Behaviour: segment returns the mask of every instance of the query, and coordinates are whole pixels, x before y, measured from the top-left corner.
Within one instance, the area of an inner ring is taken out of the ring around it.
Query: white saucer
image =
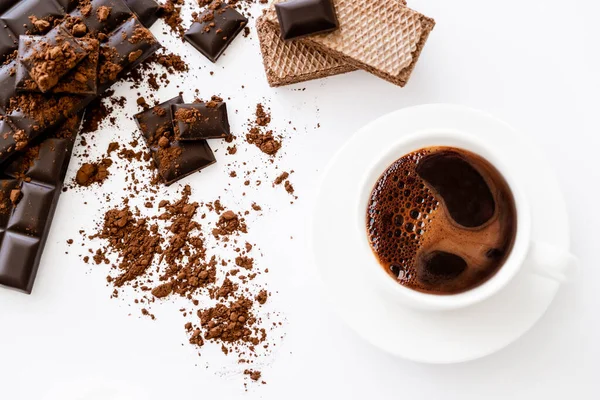
[[[472,134],[511,157],[512,161],[521,165],[520,169],[526,185],[525,190],[532,204],[532,238],[565,250],[569,250],[569,224],[563,197],[550,165],[532,144],[506,124],[484,113],[460,106],[448,105],[425,105],[406,109],[389,114],[373,122],[357,132],[335,156],[324,173],[321,189],[316,201],[312,225],[312,243],[314,259],[332,304],[344,321],[364,339],[385,351],[403,358],[426,363],[456,363],[480,358],[498,351],[518,339],[536,323],[552,302],[560,285],[553,281],[522,270],[503,291],[482,303],[456,311],[436,312],[418,311],[385,302],[359,272],[350,238],[356,228],[355,201],[361,189],[359,178],[372,163],[374,155],[381,154],[381,149],[404,135],[424,130],[437,129],[457,130]]]

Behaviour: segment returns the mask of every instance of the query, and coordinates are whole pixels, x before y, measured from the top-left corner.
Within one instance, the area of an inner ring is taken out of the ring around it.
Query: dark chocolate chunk
[[[146,59],[160,48],[160,44],[150,31],[139,22],[136,17],[132,17],[111,34],[108,39],[108,42],[101,45],[99,75],[100,91],[103,91],[114,83],[123,71],[130,71]]]
[[[190,142],[182,142],[174,140],[173,123],[170,109],[172,105],[183,103],[183,97],[179,96],[134,116],[137,123],[152,153],[153,158],[158,170],[166,185],[169,185],[216,162],[214,155],[208,144],[205,140]]]
[[[30,293],[32,289],[60,193],[81,118],[73,117],[46,139],[32,147],[1,170],[2,177],[0,181],[0,284]]]
[[[0,63],[4,62],[4,60],[18,48],[18,40],[14,33],[7,27],[0,26]]]
[[[226,103],[222,102],[212,102],[208,103],[178,104],[170,106],[173,118],[173,125],[176,140],[185,141],[189,141],[218,138],[224,138],[230,134],[230,129],[227,112]]]
[[[338,22],[334,6],[332,0],[290,0],[288,1],[275,4],[276,11],[281,31],[281,35],[284,40],[288,40],[320,33],[330,32],[338,28]]]
[[[133,16],[132,11],[123,0],[92,0],[88,3],[81,3],[78,7],[72,14],[73,17],[80,17],[85,25],[87,26],[89,31],[107,33],[114,30],[124,21]]]
[[[151,27],[158,19],[158,13],[161,8],[159,4],[154,0],[125,0],[130,9],[136,14],[139,19],[141,23],[147,27]]]
[[[39,19],[44,19],[50,17],[58,18],[64,16],[64,9],[54,0],[22,0],[3,14],[0,18],[10,29],[16,36],[26,34],[34,27],[31,16]]]
[[[224,5],[220,1],[216,1],[211,4],[208,10],[198,17],[198,21],[194,22],[185,34],[185,39],[210,60],[215,62],[238,34],[241,32],[248,22],[247,18],[242,15],[231,5]]]
[[[21,35],[19,42],[19,60],[18,69],[26,68],[30,77],[41,91],[45,93],[54,87],[59,81],[64,76],[79,64],[88,54],[88,53],[75,39],[68,31],[61,26],[58,26],[44,36],[33,36]]]

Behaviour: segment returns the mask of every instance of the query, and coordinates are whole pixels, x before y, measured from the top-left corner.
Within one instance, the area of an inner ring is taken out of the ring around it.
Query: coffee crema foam
[[[371,246],[381,265],[401,284],[415,290],[435,294],[455,294],[469,290],[485,282],[499,270],[510,253],[515,239],[517,222],[513,196],[507,183],[500,173],[489,162],[477,155],[462,149],[447,147],[429,147],[406,155],[394,162],[380,177],[371,194],[367,212],[367,231]]]

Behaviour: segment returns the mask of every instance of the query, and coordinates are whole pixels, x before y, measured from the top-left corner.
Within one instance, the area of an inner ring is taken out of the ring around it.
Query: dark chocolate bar
[[[151,27],[159,18],[158,13],[161,8],[159,4],[154,0],[125,0],[130,9],[137,15],[141,23],[147,27]]]
[[[331,32],[339,27],[334,6],[331,0],[290,0],[288,1],[275,4],[275,7],[281,31],[282,39],[288,40],[307,36],[320,33]]]
[[[0,284],[28,293],[32,290],[35,278],[58,200],[81,119],[80,116],[74,116],[41,142],[31,147],[4,168],[0,177]]]
[[[230,128],[228,119],[226,102],[210,102],[208,103],[176,104],[171,106],[171,110],[173,121],[174,134],[175,140],[182,141],[190,141],[206,139],[223,138],[230,134]]]
[[[54,87],[59,81],[82,61],[89,54],[64,27],[58,26],[45,35],[41,36],[37,36],[21,35],[19,41],[19,57],[18,70],[26,68],[30,77],[41,91],[45,93]]]
[[[145,111],[137,114],[134,117],[149,147],[158,170],[166,185],[169,185],[216,162],[214,154],[205,139],[191,142],[182,142],[174,139],[173,124],[171,109],[171,105],[184,104],[181,95]]]
[[[248,20],[231,5],[225,5],[219,0],[215,0],[208,8],[191,26],[185,34],[185,39],[210,60],[215,62],[247,24]]]

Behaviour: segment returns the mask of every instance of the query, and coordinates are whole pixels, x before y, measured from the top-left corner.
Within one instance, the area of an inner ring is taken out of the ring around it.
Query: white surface
[[[72,248],[67,256],[65,241],[99,216],[95,191],[68,192],[61,200],[32,297],[1,289],[0,294],[0,378],[2,399],[105,399],[226,398],[303,399],[308,397],[358,399],[362,398],[531,399],[598,399],[600,391],[597,375],[600,368],[600,273],[596,259],[600,170],[598,166],[600,90],[597,17],[600,5],[587,0],[541,1],[413,0],[410,5],[438,21],[409,85],[403,90],[362,72],[297,86],[306,90],[268,89],[263,74],[256,38],[238,38],[215,67],[185,45],[178,45],[195,65],[195,82],[179,89],[174,81],[160,96],[164,99],[183,89],[189,99],[196,85],[204,97],[218,92],[230,98],[232,129],[241,134],[252,105],[265,98],[272,108],[276,130],[286,135],[284,155],[278,166],[295,170],[292,180],[301,198],[292,206],[283,190],[262,190],[251,199],[271,205],[269,213],[253,222],[251,234],[259,242],[269,268],[274,307],[286,314],[286,335],[269,365],[263,368],[266,386],[252,386],[244,394],[240,377],[221,377],[205,364],[221,363],[221,356],[198,355],[185,342],[180,315],[158,308],[156,323],[139,317],[139,310],[123,300],[109,299],[111,289],[102,282],[107,270],[83,265]],[[528,334],[499,353],[477,361],[451,366],[422,365],[388,356],[362,341],[327,308],[306,250],[306,222],[321,169],[352,133],[374,118],[406,106],[432,102],[460,103],[487,111],[500,117],[538,143],[552,162],[565,193],[572,226],[572,249],[583,261],[579,279],[560,290],[548,312]],[[187,179],[201,200],[213,200],[227,186],[225,163],[229,160],[220,146],[218,166]],[[125,119],[119,132],[110,128],[94,136],[100,153],[119,133],[125,142],[136,128]],[[234,204],[243,179],[222,195]],[[264,159],[253,149],[245,146],[238,158]],[[262,173],[274,178],[278,172],[261,162]],[[129,95],[128,114],[134,110],[136,94]],[[78,162],[71,163],[71,178]],[[124,185],[116,182],[113,191]]]

